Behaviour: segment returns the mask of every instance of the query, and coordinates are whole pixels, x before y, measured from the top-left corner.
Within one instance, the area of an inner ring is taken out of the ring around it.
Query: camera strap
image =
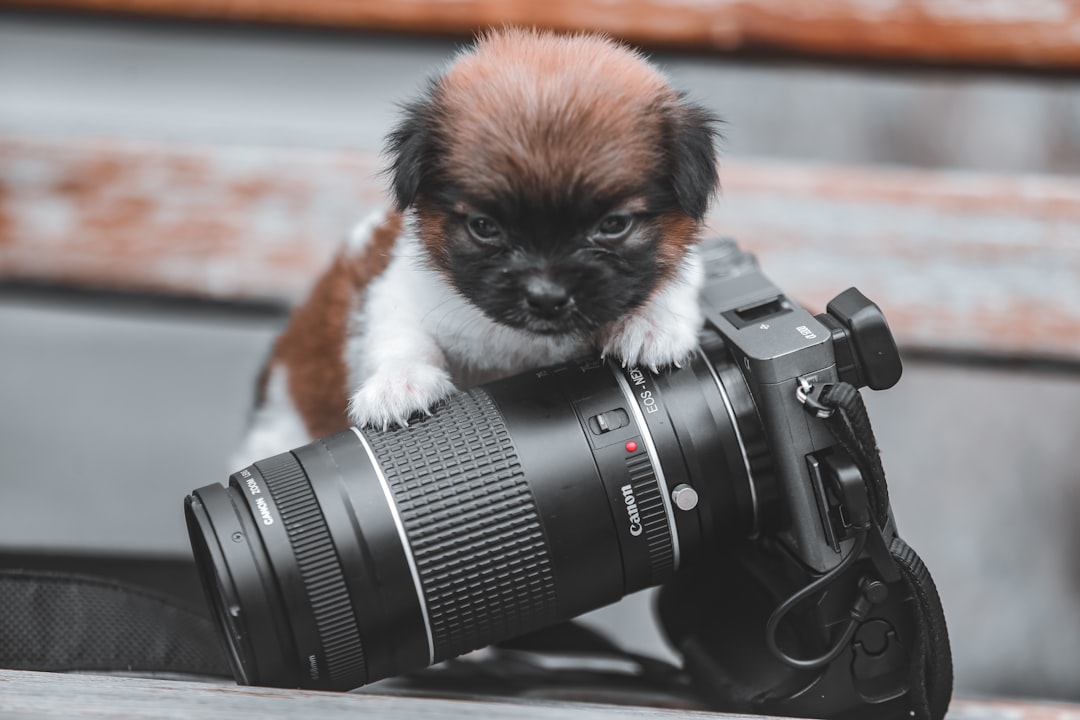
[[[945,716],[952,693],[953,675],[950,645],[944,613],[936,586],[922,560],[899,536],[894,536],[888,547],[888,554],[916,599],[915,612],[918,631],[909,676],[909,693],[915,718],[919,720],[941,720]],[[815,400],[826,413],[818,411],[840,443],[860,468],[866,487],[874,527],[869,530],[880,538],[889,521],[890,508],[884,471],[868,414],[859,391],[852,384],[841,382],[824,386]]]
[[[232,677],[225,649],[211,620],[176,603],[172,599],[123,582],[96,576],[42,571],[0,570],[0,668],[55,671],[115,671]]]

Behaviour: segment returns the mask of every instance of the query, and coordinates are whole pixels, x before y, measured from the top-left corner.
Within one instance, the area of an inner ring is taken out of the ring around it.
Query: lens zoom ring
[[[386,433],[365,431],[393,494],[415,558],[429,616],[437,660],[457,655],[490,642],[493,638],[512,637],[547,625],[559,618],[551,560],[533,496],[527,484],[513,443],[499,411],[485,391],[477,389],[453,395],[437,413],[401,431]]]
[[[345,584],[340,564],[324,518],[310,484],[299,463],[290,452],[255,463],[277,507],[288,535],[311,606],[325,656],[326,667],[331,679],[358,678],[358,685],[366,681],[366,669],[361,640],[351,600]]]
[[[667,513],[664,505],[660,487],[648,455],[643,453],[627,458],[626,462],[643,532],[647,545],[653,582],[658,582],[668,578],[674,569],[673,543]]]

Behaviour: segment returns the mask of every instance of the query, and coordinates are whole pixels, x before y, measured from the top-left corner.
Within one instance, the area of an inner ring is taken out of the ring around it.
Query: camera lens
[[[682,368],[658,375],[593,359],[542,370],[455,394],[431,416],[403,428],[383,431],[351,429],[256,463],[232,475],[228,486],[208,485],[187,498],[186,511],[193,549],[214,615],[226,639],[238,683],[343,690],[405,672],[573,617],[670,578],[677,568],[713,543],[754,532],[767,460],[760,425],[745,382],[718,337],[707,337],[696,357]]]

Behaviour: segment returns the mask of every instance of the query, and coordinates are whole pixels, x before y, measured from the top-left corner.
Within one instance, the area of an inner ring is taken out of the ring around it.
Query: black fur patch
[[[702,221],[719,183],[716,143],[720,136],[717,126],[721,123],[718,116],[703,107],[681,98],[670,117],[669,153],[671,160],[671,180],[674,191],[681,207],[694,221]]]
[[[427,181],[434,165],[436,150],[436,131],[441,113],[438,100],[439,88],[437,78],[429,81],[428,89],[420,99],[402,106],[403,118],[387,137],[384,153],[390,158],[386,172],[390,177],[392,191],[397,209],[402,212],[413,203],[423,184]]]
[[[662,238],[656,215],[647,212],[636,215],[638,241],[606,247],[589,240],[589,234],[614,201],[601,201],[588,195],[559,203],[518,195],[493,205],[478,203],[449,184],[440,187],[440,195],[434,206],[424,205],[444,216],[443,233],[446,240],[443,265],[459,291],[493,320],[514,327],[545,334],[585,334],[641,306],[660,280],[656,253]],[[539,316],[528,308],[526,291],[531,279],[539,277],[563,287],[573,300],[559,317]],[[504,232],[500,241],[486,245],[469,238],[464,219],[450,208],[461,203],[482,210],[498,222]],[[670,196],[666,211],[675,210],[674,201]],[[646,195],[647,184],[634,195]]]

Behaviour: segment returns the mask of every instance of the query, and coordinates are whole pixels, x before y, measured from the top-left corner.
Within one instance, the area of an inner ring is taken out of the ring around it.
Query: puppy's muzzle
[[[547,319],[553,319],[562,316],[574,301],[566,287],[547,278],[541,277],[532,277],[525,283],[525,301],[529,309],[535,316]]]

